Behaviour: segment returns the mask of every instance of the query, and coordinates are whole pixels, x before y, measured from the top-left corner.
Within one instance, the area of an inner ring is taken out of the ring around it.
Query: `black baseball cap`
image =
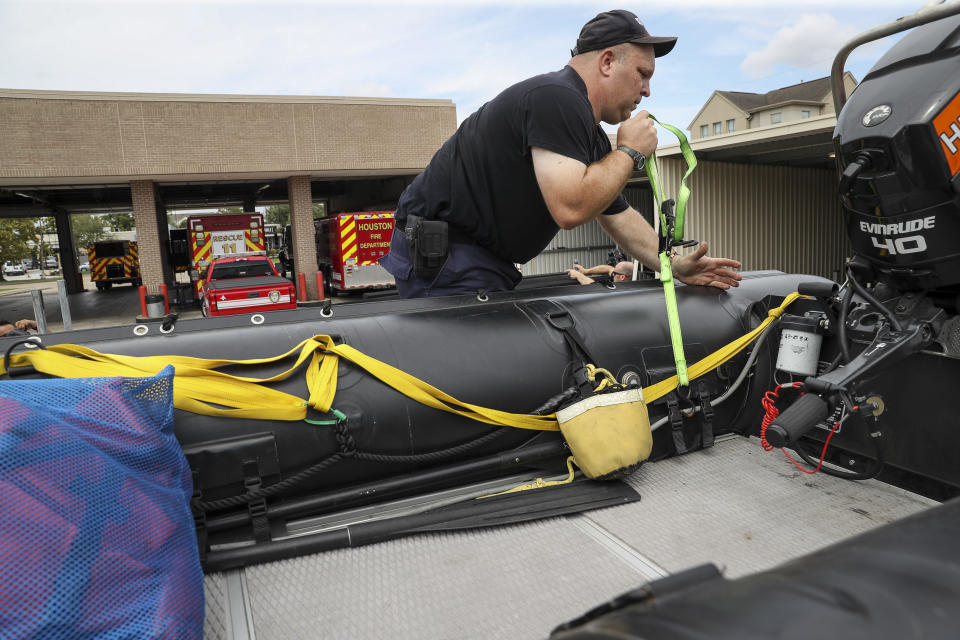
[[[651,36],[643,24],[635,14],[626,10],[612,10],[599,14],[584,25],[577,40],[575,48],[570,52],[572,56],[625,43],[648,44],[653,46],[655,57],[660,57],[669,53],[675,45],[677,37],[659,37]]]

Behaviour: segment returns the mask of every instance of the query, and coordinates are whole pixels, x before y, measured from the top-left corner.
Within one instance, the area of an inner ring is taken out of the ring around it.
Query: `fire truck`
[[[192,216],[187,219],[187,230],[191,253],[190,278],[198,301],[200,299],[200,291],[207,269],[214,259],[229,256],[256,255],[266,255],[263,214],[258,213]]]
[[[394,225],[394,211],[379,211],[358,213],[340,213],[317,221],[316,247],[318,258],[318,267],[324,275],[325,290],[332,296],[338,291],[350,291],[368,289],[380,289],[395,286],[394,277],[378,264],[379,259],[389,252]]]
[[[100,292],[110,289],[113,284],[130,283],[134,286],[140,286],[141,282],[137,245],[136,241],[118,240],[96,242],[88,250],[88,256],[92,281]]]

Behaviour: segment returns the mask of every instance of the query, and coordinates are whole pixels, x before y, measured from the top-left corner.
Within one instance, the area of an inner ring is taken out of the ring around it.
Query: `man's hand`
[[[586,275],[575,267],[567,270],[567,275],[572,279],[576,280],[583,285],[590,284],[596,281]]]
[[[22,319],[14,323],[16,328],[21,331],[32,330],[37,330],[38,326],[36,322],[32,320],[26,319]]]
[[[742,276],[732,270],[741,268],[741,263],[735,260],[724,258],[713,258],[706,256],[708,246],[706,242],[701,242],[697,250],[692,253],[675,258],[672,263],[672,269],[674,276],[682,282],[691,285],[713,286],[724,290],[738,286]]]
[[[649,157],[655,152],[658,144],[658,138],[655,126],[647,111],[641,110],[635,115],[621,124],[617,133],[617,145],[625,145]]]

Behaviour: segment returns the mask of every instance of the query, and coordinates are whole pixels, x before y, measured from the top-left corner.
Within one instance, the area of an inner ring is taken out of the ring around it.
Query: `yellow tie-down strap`
[[[174,390],[174,406],[179,409],[210,416],[294,421],[305,419],[308,405],[321,412],[330,411],[336,393],[338,361],[342,357],[358,366],[407,397],[427,406],[489,424],[535,430],[557,431],[559,427],[554,414],[536,415],[511,413],[462,402],[416,377],[369,356],[346,344],[335,344],[329,335],[317,335],[302,342],[287,352],[273,357],[244,360],[223,360],[164,355],[154,356],[131,356],[102,353],[80,345],[63,344],[11,354],[11,366],[32,366],[39,372],[62,378],[97,377],[140,377],[157,375],[167,364],[175,367]],[[689,368],[690,380],[704,375],[733,357],[759,336],[800,294],[792,293],[753,331],[735,340]],[[244,377],[217,370],[221,366],[255,366],[277,362],[295,356],[296,360],[287,370],[267,378]],[[307,400],[264,385],[286,379],[309,360],[305,373],[309,396]],[[648,405],[677,387],[677,375],[643,389],[644,400]],[[7,372],[0,361],[0,376]]]

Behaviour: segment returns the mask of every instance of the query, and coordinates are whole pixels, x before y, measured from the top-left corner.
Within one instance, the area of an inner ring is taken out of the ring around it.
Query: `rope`
[[[424,454],[400,455],[392,455],[358,452],[354,455],[358,460],[389,463],[424,463],[441,461],[459,455],[488,443],[498,438],[507,432],[504,427],[472,441],[445,449]]]
[[[476,499],[483,499],[523,491],[538,489],[553,486],[568,484],[573,483],[575,472],[573,468],[575,461],[573,456],[569,456],[566,462],[569,475],[566,479],[555,481],[546,481],[542,478],[537,478],[534,482],[518,486],[508,490],[492,494],[481,496]]]

